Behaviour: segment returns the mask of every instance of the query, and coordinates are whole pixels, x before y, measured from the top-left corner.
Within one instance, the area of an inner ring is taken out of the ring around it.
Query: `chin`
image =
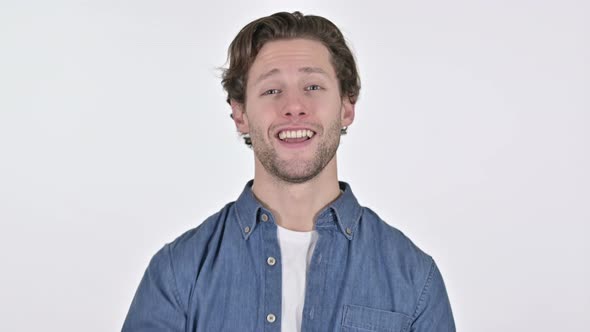
[[[305,163],[305,165],[300,165],[303,167],[296,167],[284,168],[278,167],[271,170],[271,174],[285,182],[292,183],[303,183],[311,180],[319,175],[323,171],[324,167],[317,167],[320,165],[315,165],[311,162],[309,163]]]

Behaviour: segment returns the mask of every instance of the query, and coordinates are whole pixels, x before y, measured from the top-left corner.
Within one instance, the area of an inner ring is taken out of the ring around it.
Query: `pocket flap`
[[[401,332],[404,327],[409,323],[410,317],[404,314],[396,312],[377,309],[355,305],[345,305],[342,325],[348,327],[361,329],[369,331],[382,332]]]

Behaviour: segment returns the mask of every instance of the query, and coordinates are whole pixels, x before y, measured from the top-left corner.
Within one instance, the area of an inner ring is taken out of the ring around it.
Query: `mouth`
[[[298,143],[307,141],[314,137],[316,133],[312,130],[308,129],[299,129],[295,130],[282,130],[277,133],[277,138],[281,141],[287,143]]]

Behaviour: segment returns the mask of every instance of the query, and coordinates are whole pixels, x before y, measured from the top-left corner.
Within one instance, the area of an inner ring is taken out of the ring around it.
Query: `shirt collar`
[[[345,182],[339,182],[339,186],[342,193],[338,198],[321,211],[315,221],[315,229],[331,227],[336,224],[338,229],[347,239],[352,240],[357,229],[361,215],[362,209],[352,191],[351,187]],[[268,218],[267,222],[274,222],[271,212],[264,208],[254,195],[251,189],[254,180],[250,180],[245,186],[235,204],[236,219],[239,224],[244,239],[247,240],[254,231],[258,223],[261,222],[264,214]]]

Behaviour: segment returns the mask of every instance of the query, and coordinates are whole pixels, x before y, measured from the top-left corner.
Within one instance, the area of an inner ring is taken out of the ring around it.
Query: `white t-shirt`
[[[289,230],[277,225],[278,229],[278,239],[281,253],[282,275],[282,310],[281,315],[282,319],[281,328],[281,332],[301,332],[301,327],[302,315],[305,297],[306,276],[314,249],[318,238],[317,231],[301,232]]]

